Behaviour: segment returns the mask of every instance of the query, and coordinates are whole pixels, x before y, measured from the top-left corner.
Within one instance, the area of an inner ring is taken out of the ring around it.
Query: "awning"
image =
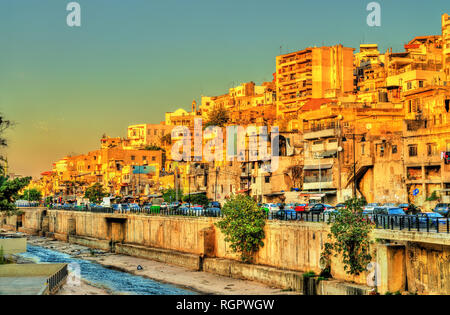
[[[188,196],[191,195],[197,195],[204,194],[208,193],[205,191],[203,192],[192,192],[188,194]]]
[[[337,194],[337,190],[331,190],[329,191],[302,191],[301,194],[306,195],[332,195]]]
[[[279,196],[284,195],[284,192],[276,192],[272,193],[264,194],[264,196],[269,196],[267,197],[274,196]]]
[[[319,167],[319,164],[315,164],[317,165],[306,165],[304,166],[304,170],[319,170],[319,168],[322,170],[325,169],[331,169],[333,166],[333,164],[321,164],[320,167]]]

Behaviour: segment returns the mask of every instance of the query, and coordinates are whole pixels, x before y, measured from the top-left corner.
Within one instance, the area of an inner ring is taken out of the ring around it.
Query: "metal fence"
[[[364,218],[374,224],[376,229],[384,229],[406,231],[413,231],[433,233],[445,233],[450,234],[450,218],[433,218],[421,216],[406,215],[365,215]],[[224,217],[223,212],[216,210],[189,208],[182,208],[174,209],[168,208],[156,209],[146,208],[119,210],[111,208],[97,207],[57,207],[51,206],[49,209],[112,214],[140,214],[142,215],[196,217]],[[279,212],[272,212],[266,213],[267,220],[273,220],[295,222],[294,221],[331,223],[335,221],[336,213],[318,213],[306,212],[283,211]]]
[[[48,290],[50,294],[54,294],[59,288],[61,286],[68,275],[68,273],[67,264],[66,264],[59,270],[54,274],[47,279],[48,289]]]

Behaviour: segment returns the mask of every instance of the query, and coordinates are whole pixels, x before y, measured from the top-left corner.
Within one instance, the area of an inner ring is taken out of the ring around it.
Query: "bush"
[[[349,274],[354,275],[358,275],[366,270],[367,265],[371,262],[372,258],[370,251],[370,246],[371,242],[369,235],[373,228],[373,224],[366,218],[362,214],[362,207],[366,201],[355,198],[347,201],[345,209],[341,209],[336,216],[334,221],[331,225],[331,232],[328,236],[331,241],[326,243],[324,252],[322,254],[322,258],[329,262],[332,254],[337,258],[340,253],[344,265],[344,269]]]
[[[266,220],[264,212],[260,210],[256,203],[251,197],[243,195],[234,195],[224,204],[222,211],[224,218],[216,224],[225,235],[225,241],[231,243],[230,247],[234,252],[239,253],[242,261],[248,263],[252,262],[254,254],[259,250],[259,248],[264,246],[263,240],[265,236],[264,228]]]

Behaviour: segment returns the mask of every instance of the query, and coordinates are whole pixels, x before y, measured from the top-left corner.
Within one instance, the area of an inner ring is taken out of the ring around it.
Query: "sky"
[[[0,8],[0,114],[16,124],[4,134],[10,144],[4,153],[8,156],[10,172],[37,177],[42,171],[51,170],[52,163],[69,154],[80,154],[99,149],[101,135],[126,137],[127,125],[163,122],[165,112],[181,108],[189,109],[193,99],[200,103],[201,95],[218,95],[226,93],[230,87],[249,81],[259,83],[272,80],[277,55],[310,47],[340,44],[356,48],[362,43],[378,43],[382,52],[391,47],[396,51],[403,51],[403,45],[415,36],[441,34],[441,13],[450,12],[450,1],[385,0],[377,1],[381,6],[381,27],[369,27],[366,22],[368,0],[173,0],[79,0],[81,11],[81,27],[69,27],[66,22],[68,0],[1,0]]]

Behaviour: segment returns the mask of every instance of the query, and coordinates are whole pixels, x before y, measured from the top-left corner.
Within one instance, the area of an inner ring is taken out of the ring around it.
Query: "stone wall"
[[[21,230],[41,233],[42,229],[48,228],[47,235],[63,240],[85,244],[91,247],[99,247],[133,255],[153,257],[169,264],[171,259],[167,251],[173,251],[177,261],[183,261],[190,266],[200,266],[204,261],[210,270],[220,269],[218,264],[215,268],[207,259],[217,259],[225,267],[230,260],[238,263],[239,257],[231,251],[221,232],[215,225],[216,218],[199,218],[106,214],[36,209],[26,209]],[[373,275],[377,275],[378,288],[382,292],[395,292],[407,289],[412,293],[450,294],[450,235],[441,233],[420,235],[415,232],[376,230],[373,236],[375,243],[372,249],[378,270],[355,277],[348,276],[339,258],[332,258],[332,274],[334,279],[353,282],[362,285],[367,285]],[[264,246],[255,256],[254,262],[259,267],[268,267],[295,273],[312,271],[320,273],[320,256],[330,228],[325,223],[271,221],[266,224]],[[244,275],[250,275],[252,271],[240,267],[236,269]],[[265,274],[265,268],[254,271],[256,276]],[[162,249],[149,252],[147,248]],[[13,221],[8,224],[14,226]]]

